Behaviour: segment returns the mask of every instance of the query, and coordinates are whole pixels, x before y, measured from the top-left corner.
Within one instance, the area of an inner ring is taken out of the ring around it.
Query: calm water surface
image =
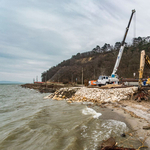
[[[119,121],[110,119],[102,119],[101,109],[98,114],[93,108],[89,108],[85,105],[77,103],[72,104],[68,104],[65,100],[61,101],[58,101],[50,99],[42,99],[49,94],[42,94],[34,90],[22,88],[18,85],[0,85],[0,149],[3,150],[96,150],[98,146],[102,141],[107,139],[112,136],[116,138],[116,140],[121,141],[125,138],[120,137],[120,133],[124,132],[129,131],[129,129],[124,122]],[[136,148],[139,146],[138,142],[135,140],[124,142],[124,146],[134,145]]]

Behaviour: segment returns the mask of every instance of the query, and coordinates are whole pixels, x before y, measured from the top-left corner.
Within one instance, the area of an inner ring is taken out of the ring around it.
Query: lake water
[[[110,118],[105,119],[103,115],[103,109],[98,107],[92,108],[87,107],[87,104],[74,103],[72,104],[67,103],[65,100],[61,101],[54,100],[50,99],[42,99],[49,94],[42,94],[34,90],[22,88],[18,85],[0,85],[0,149],[3,150],[96,150],[103,140],[105,140],[112,136],[118,141],[118,144],[128,147],[132,145],[136,148],[138,148],[140,144],[137,140],[127,140],[119,135],[125,132],[129,131],[129,129],[125,123],[120,121],[109,119]],[[122,143],[120,142],[126,140]]]

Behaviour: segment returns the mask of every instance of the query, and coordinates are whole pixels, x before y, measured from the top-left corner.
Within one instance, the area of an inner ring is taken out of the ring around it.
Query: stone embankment
[[[21,87],[26,88],[28,88],[36,90],[42,93],[52,93],[61,88],[65,86],[61,84],[50,84],[52,83],[48,84],[42,83],[44,84],[25,84],[21,85]]]
[[[50,95],[47,97],[45,98],[50,98],[58,100],[66,99],[69,102],[75,102],[73,101],[80,102],[86,101],[91,102],[97,102],[101,103],[106,102],[114,102],[126,99],[130,99],[133,95],[138,89],[137,87],[120,88],[108,89],[91,88],[83,87],[71,87],[69,88],[62,88],[58,90],[54,93]]]

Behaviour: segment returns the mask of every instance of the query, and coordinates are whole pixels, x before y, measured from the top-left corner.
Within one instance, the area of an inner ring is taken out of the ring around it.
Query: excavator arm
[[[139,76],[139,89],[141,89],[142,85],[142,81],[144,69],[145,63],[145,50],[142,50],[141,53],[140,63]]]
[[[145,55],[145,61],[146,65],[150,68],[150,59],[148,55]]]
[[[150,69],[150,59],[148,55],[145,55],[145,50],[142,50],[141,53],[140,63],[139,76],[139,88],[143,87],[142,86],[142,81],[144,69],[145,64],[146,62],[146,64]]]

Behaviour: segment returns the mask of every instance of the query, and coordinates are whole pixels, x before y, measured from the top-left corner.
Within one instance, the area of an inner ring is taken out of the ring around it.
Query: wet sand
[[[141,147],[143,143],[144,146],[148,146],[147,150],[150,150],[150,130],[145,130],[144,131],[143,126],[147,126],[150,125],[150,121],[149,116],[150,118],[150,113],[149,108],[150,102],[145,102],[139,103],[135,101],[131,100],[123,100],[125,101],[121,101],[118,103],[108,103],[98,106],[90,106],[98,112],[101,111],[102,115],[101,118],[104,119],[109,119],[118,120],[126,123],[129,128],[131,129],[130,133],[127,133],[131,136],[135,136],[141,143]],[[100,106],[101,108],[101,109],[99,108]]]

